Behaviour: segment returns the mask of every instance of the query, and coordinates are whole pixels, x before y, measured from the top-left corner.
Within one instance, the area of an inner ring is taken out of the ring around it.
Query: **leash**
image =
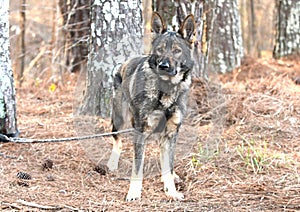
[[[129,129],[121,130],[122,131],[113,132],[98,134],[91,135],[78,137],[61,138],[53,139],[31,139],[27,138],[9,137],[5,136],[7,135],[0,134],[0,142],[4,142],[23,143],[37,143],[56,142],[65,142],[74,141],[85,140],[102,137],[106,137],[119,134],[123,134],[135,131],[134,127]]]

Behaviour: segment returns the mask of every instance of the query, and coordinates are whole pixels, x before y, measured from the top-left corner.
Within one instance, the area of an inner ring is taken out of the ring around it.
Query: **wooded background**
[[[16,77],[20,80],[24,77],[36,80],[37,83],[43,79],[48,78],[50,73],[54,76],[50,80],[60,80],[61,72],[66,71],[75,71],[80,69],[81,65],[86,63],[88,49],[87,45],[90,32],[89,30],[90,26],[89,11],[90,13],[89,1],[77,0],[64,1],[58,0],[51,1],[21,0],[10,0],[10,16],[11,56],[13,63],[13,68]],[[269,0],[264,1],[256,0],[247,1],[243,0],[238,0],[239,6],[245,55],[249,55],[255,57],[271,57],[274,46],[275,36],[275,0]],[[175,6],[170,7],[168,1],[157,0],[153,3],[150,1],[144,1],[144,13],[149,16],[152,11],[152,7],[156,7],[165,16],[175,11]],[[26,48],[24,41],[24,36],[26,40]]]
[[[56,86],[63,85],[63,73],[80,71],[85,72],[86,78],[80,101],[80,105],[75,110],[80,114],[87,114],[110,118],[113,74],[124,61],[131,57],[148,53],[150,36],[149,21],[152,11],[158,11],[163,17],[169,30],[177,30],[183,19],[189,14],[194,14],[197,28],[194,43],[193,58],[196,64],[193,72],[194,76],[206,79],[210,73],[223,73],[230,72],[239,67],[245,54],[253,57],[270,56],[277,58],[299,53],[300,45],[300,0],[263,1],[264,3],[255,0],[247,1],[242,0],[224,1],[203,0],[195,1],[182,0],[170,1],[163,0],[127,1],[119,0],[107,1],[71,0],[67,1],[57,0],[42,3],[31,0],[10,1],[11,37],[11,47],[14,74],[20,87],[25,79],[33,81],[35,85],[52,82],[49,89],[55,90]]]

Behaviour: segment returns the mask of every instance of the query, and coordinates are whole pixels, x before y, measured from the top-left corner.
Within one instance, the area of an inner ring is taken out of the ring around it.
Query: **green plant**
[[[211,160],[216,158],[220,153],[220,151],[218,147],[215,148],[207,145],[203,146],[199,141],[198,143],[198,149],[197,153],[192,155],[191,158],[191,162],[194,167],[198,167],[203,165],[203,163],[206,163]]]
[[[237,147],[237,152],[240,157],[243,161],[247,167],[251,167],[252,169],[255,173],[259,173],[263,171],[264,166],[267,159],[267,155],[265,155],[265,146],[263,149],[262,147],[258,148],[253,145],[253,143],[247,142],[247,144],[246,146],[244,142],[242,144]]]
[[[198,167],[202,165],[199,159],[199,154],[200,156],[203,152],[203,149],[201,144],[202,143],[198,142],[198,152],[197,154],[193,154],[191,160],[191,164],[192,162],[193,167]]]
[[[193,166],[193,167],[197,167],[201,166],[201,165],[200,161],[196,158],[196,155],[192,155],[191,162]]]
[[[246,167],[250,167],[253,171],[255,173],[261,173],[267,169],[268,168],[274,168],[278,166],[281,162],[285,163],[286,159],[284,155],[282,154],[277,153],[268,148],[267,142],[266,140],[260,141],[262,140],[257,140],[251,139],[249,140],[245,138],[239,134],[239,135],[242,139],[242,144],[238,146],[237,147],[237,153],[242,160]]]

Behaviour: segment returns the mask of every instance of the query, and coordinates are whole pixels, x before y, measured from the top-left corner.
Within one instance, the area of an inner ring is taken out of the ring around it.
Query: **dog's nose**
[[[164,70],[168,70],[170,66],[169,62],[166,60],[161,61],[158,65],[159,69]]]

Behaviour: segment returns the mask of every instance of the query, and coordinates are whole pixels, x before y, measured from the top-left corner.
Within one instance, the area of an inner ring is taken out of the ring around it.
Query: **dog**
[[[188,94],[191,83],[191,74],[194,63],[191,56],[192,44],[195,33],[195,21],[193,15],[187,16],[177,32],[167,31],[166,26],[160,15],[154,11],[151,21],[151,25],[154,36],[152,43],[152,47],[149,55],[134,58],[124,63],[114,77],[114,93],[112,115],[112,131],[115,132],[122,128],[126,120],[126,115],[130,114],[132,125],[136,131],[133,144],[134,150],[132,170],[132,174],[128,193],[126,197],[126,201],[133,201],[141,198],[143,174],[144,152],[147,138],[153,133],[160,133],[160,156],[162,180],[166,195],[174,199],[180,200],[184,199],[184,195],[176,190],[174,180],[177,176],[174,172],[174,155],[176,140],[183,117],[186,111]],[[107,164],[108,168],[112,171],[118,169],[118,163],[122,148],[122,141],[118,135],[114,135],[113,144],[113,148]]]

